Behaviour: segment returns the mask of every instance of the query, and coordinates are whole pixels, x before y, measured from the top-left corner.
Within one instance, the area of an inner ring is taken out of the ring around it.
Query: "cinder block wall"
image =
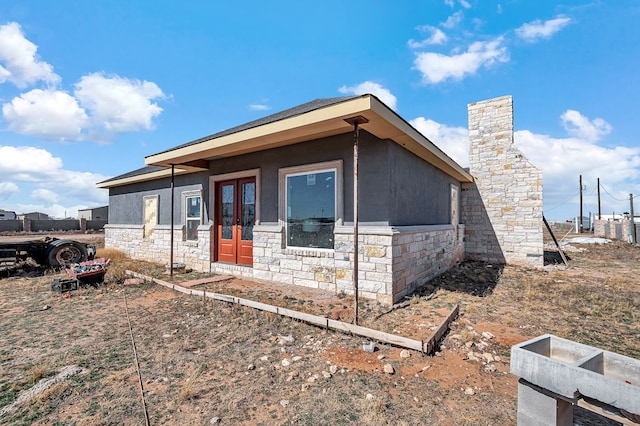
[[[513,105],[511,95],[474,103],[468,105],[470,151],[469,166],[475,182],[462,188],[462,221],[465,225],[465,254],[467,258],[491,262],[523,264],[538,267],[543,265],[543,213],[542,172],[527,160],[523,154],[515,147],[513,137]]]
[[[630,242],[631,238],[631,221],[627,219],[624,219],[620,221],[598,220],[594,220],[594,236],[625,241]],[[640,227],[636,221],[635,225],[636,241],[640,241]]]

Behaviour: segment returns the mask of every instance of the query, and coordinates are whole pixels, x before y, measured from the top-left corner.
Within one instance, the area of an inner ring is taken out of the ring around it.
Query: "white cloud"
[[[531,162],[543,170],[545,194],[545,206],[556,208],[566,203],[577,204],[579,195],[579,175],[583,176],[583,182],[587,187],[584,193],[584,203],[586,211],[594,211],[597,207],[596,182],[599,177],[604,187],[609,188],[611,195],[603,193],[603,209],[607,212],[628,210],[628,193],[640,189],[637,182],[640,177],[640,148],[617,147],[611,148],[600,146],[589,141],[576,138],[556,138],[524,130],[516,132],[514,136],[517,145]]]
[[[597,118],[592,121],[577,111],[573,110],[566,110],[561,116],[564,127],[570,135],[588,142],[595,142],[608,134],[612,131],[612,126],[607,122],[601,118]]]
[[[20,191],[18,187],[15,183],[3,181],[4,182],[0,182],[0,200],[4,200],[8,199],[11,195],[19,193]]]
[[[36,199],[34,200],[40,201],[45,205],[43,206],[49,207],[58,202],[58,194],[48,189],[39,188],[31,192],[31,198]]]
[[[423,117],[417,117],[416,119],[410,120],[410,124],[414,127],[430,140],[456,162],[463,167],[467,167],[469,162],[469,146],[468,129],[464,127],[451,127]]]
[[[418,28],[420,31],[432,33],[428,38],[420,41],[416,41],[411,38],[407,43],[410,48],[415,49],[421,48],[430,45],[435,45],[444,44],[448,40],[447,36],[443,31],[438,28],[426,25]]]
[[[2,108],[3,118],[10,130],[18,133],[61,142],[86,139],[88,134],[100,139],[109,139],[112,133],[148,130],[153,129],[153,119],[163,111],[154,100],[165,98],[164,92],[154,83],[116,76],[106,76],[101,73],[93,73],[82,77],[75,87],[74,95],[50,87],[46,90],[34,89],[22,94],[3,104]],[[36,56],[37,46],[25,37],[19,24],[13,22],[5,25],[0,25],[0,83],[10,82],[21,88],[43,81],[52,85],[60,82],[60,77],[53,72],[53,67]]]
[[[5,103],[2,108],[3,116],[10,130],[23,134],[41,137],[47,139],[61,141],[76,140],[81,137],[83,128],[88,124],[88,118],[85,112],[78,104],[76,99],[63,91],[34,89],[15,98],[9,103]]]
[[[64,169],[62,160],[44,149],[32,147],[22,147],[0,146],[0,181],[13,182],[14,186],[6,186],[15,193],[16,189],[31,187],[31,198],[41,201],[40,212],[45,207],[64,204],[73,205],[89,202],[97,204],[107,204],[109,195],[105,191],[95,187],[96,182],[105,180],[109,177],[97,173],[81,172]],[[24,212],[30,210],[14,205],[13,210]]]
[[[361,95],[369,93],[374,95],[380,99],[384,103],[392,109],[395,110],[397,105],[397,98],[387,89],[378,83],[366,81],[357,85],[348,87],[347,86],[343,86],[338,89],[339,93],[348,94]]]
[[[577,205],[579,198],[579,175],[588,188],[583,193],[585,209],[593,211],[597,208],[596,182],[599,177],[603,185],[610,189],[611,196],[603,193],[603,207],[609,212],[613,210],[620,212],[628,209],[628,204],[625,200],[630,192],[640,188],[637,182],[640,177],[640,148],[619,146],[611,148],[599,145],[599,141],[612,131],[612,126],[601,118],[591,120],[575,110],[567,110],[560,116],[569,137],[557,138],[524,130],[515,132],[514,137],[516,144],[531,162],[543,170],[545,193],[545,206],[558,207],[566,203]]]
[[[264,104],[251,104],[250,106],[249,104],[249,109],[253,111],[264,111],[269,110],[272,108],[268,105]]]
[[[20,88],[23,88],[30,84],[33,84],[39,81],[43,81],[50,84],[54,84],[60,81],[60,77],[53,72],[53,68],[50,64],[40,61],[37,55],[37,45],[26,39],[19,24],[14,21],[4,25],[0,25],[0,83],[10,82]]]
[[[553,137],[524,130],[514,132],[515,143],[529,161],[543,170],[545,207],[546,218],[564,219],[562,211],[569,212],[576,208],[579,199],[578,180],[581,174],[587,187],[583,194],[585,210],[594,212],[597,207],[596,183],[598,178],[611,195],[602,192],[603,212],[620,212],[628,210],[628,193],[640,192],[640,147],[605,147],[596,143],[612,130],[610,125],[601,119],[590,120],[575,110],[571,114],[563,113],[563,117],[569,115],[575,128],[567,128],[568,137]],[[469,144],[467,127],[448,126],[423,117],[419,117],[410,121],[412,125],[463,167],[468,166],[468,154]],[[561,206],[564,210],[554,210]],[[566,212],[567,217],[572,215]]]
[[[444,22],[440,23],[441,26],[445,28],[450,29],[454,28],[462,21],[463,17],[463,12],[459,11],[453,14],[447,18],[448,19]]]
[[[101,73],[95,73],[81,77],[80,81],[76,83],[75,96],[79,99],[82,106],[89,110],[94,127],[102,128],[110,132],[121,132],[136,131],[144,129],[149,130],[153,128],[152,119],[160,114],[162,110],[153,100],[165,97],[164,93],[155,83],[120,77],[116,75],[108,77]]]
[[[36,182],[48,179],[56,174],[61,169],[63,164],[61,159],[57,157],[53,157],[50,152],[40,148],[27,147],[0,146],[0,179],[14,179],[20,181]]]
[[[556,18],[542,22],[541,20],[537,20],[524,24],[515,30],[517,36],[527,42],[535,42],[541,39],[550,37],[565,27],[571,22],[570,18],[562,16],[557,16]]]
[[[503,37],[499,37],[493,40],[485,42],[475,42],[470,45],[466,52],[458,54],[453,54],[449,56],[443,54],[432,52],[422,52],[417,54],[414,62],[415,68],[420,71],[424,82],[431,84],[437,84],[450,79],[455,80],[459,80],[469,75],[474,75],[480,67],[489,68],[497,62],[507,62],[509,59],[509,53],[507,48],[502,45],[503,41]]]
[[[471,8],[471,4],[466,0],[458,0],[458,2],[462,7],[467,9]],[[444,1],[445,5],[446,5],[452,8],[455,6],[455,1],[453,0],[446,0]]]

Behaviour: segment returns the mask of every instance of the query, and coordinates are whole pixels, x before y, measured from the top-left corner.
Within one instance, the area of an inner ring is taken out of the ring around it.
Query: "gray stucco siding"
[[[457,181],[390,140],[382,140],[361,129],[359,141],[359,220],[361,224],[394,225],[398,226],[450,223],[450,184]],[[242,155],[210,161],[208,172],[179,176],[175,177],[175,203],[174,218],[178,224],[181,220],[182,192],[203,189],[204,224],[212,217],[213,207],[209,205],[209,177],[260,168],[260,216],[258,220],[262,223],[278,223],[278,172],[282,168],[339,160],[343,161],[343,181],[344,223],[353,223],[353,133],[340,135]],[[153,181],[111,188],[109,204],[111,224],[142,224],[144,196],[159,195],[159,224],[170,224],[170,179],[166,178]]]
[[[282,168],[318,163],[328,161],[343,160],[343,193],[345,222],[353,221],[353,133],[340,135],[234,157],[210,161],[210,174],[217,175],[259,168],[261,181],[260,206],[261,216],[259,220],[263,223],[278,222],[278,172]],[[388,204],[385,200],[388,189],[387,143],[366,132],[361,131],[359,143],[360,149],[359,161],[360,165],[360,220],[375,222],[387,222]]]
[[[143,213],[144,197],[157,195],[159,199],[158,208],[158,216],[159,224],[169,225],[171,221],[170,206],[171,182],[170,178],[161,179],[124,186],[109,188],[109,224],[143,224]],[[208,206],[209,192],[207,171],[195,174],[175,176],[174,199],[174,220],[176,224],[181,223],[182,193],[186,191],[202,190],[204,212],[203,223],[208,223]]]
[[[407,150],[395,144],[390,144],[389,149],[389,156],[391,189],[388,200],[390,208],[390,225],[399,226],[446,224],[451,222],[451,184],[459,186],[459,182]]]

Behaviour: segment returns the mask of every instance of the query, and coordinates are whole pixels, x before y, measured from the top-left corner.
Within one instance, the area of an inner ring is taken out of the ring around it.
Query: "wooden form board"
[[[235,304],[277,314],[318,326],[364,337],[396,346],[414,350],[430,355],[436,348],[439,341],[447,331],[450,323],[457,318],[459,309],[457,305],[426,341],[413,339],[384,332],[364,327],[290,309],[271,305],[242,298],[201,290],[190,289],[158,279],[149,277],[132,271],[126,271],[126,274],[148,281],[152,281],[162,286],[184,294],[192,295]]]

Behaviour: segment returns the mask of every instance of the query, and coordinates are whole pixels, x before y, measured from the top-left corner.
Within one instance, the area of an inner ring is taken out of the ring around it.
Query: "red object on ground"
[[[70,277],[75,278],[84,284],[96,284],[104,281],[104,277],[106,273],[106,267],[109,263],[110,259],[99,258],[93,260],[82,262],[78,264],[71,265],[65,270]]]

